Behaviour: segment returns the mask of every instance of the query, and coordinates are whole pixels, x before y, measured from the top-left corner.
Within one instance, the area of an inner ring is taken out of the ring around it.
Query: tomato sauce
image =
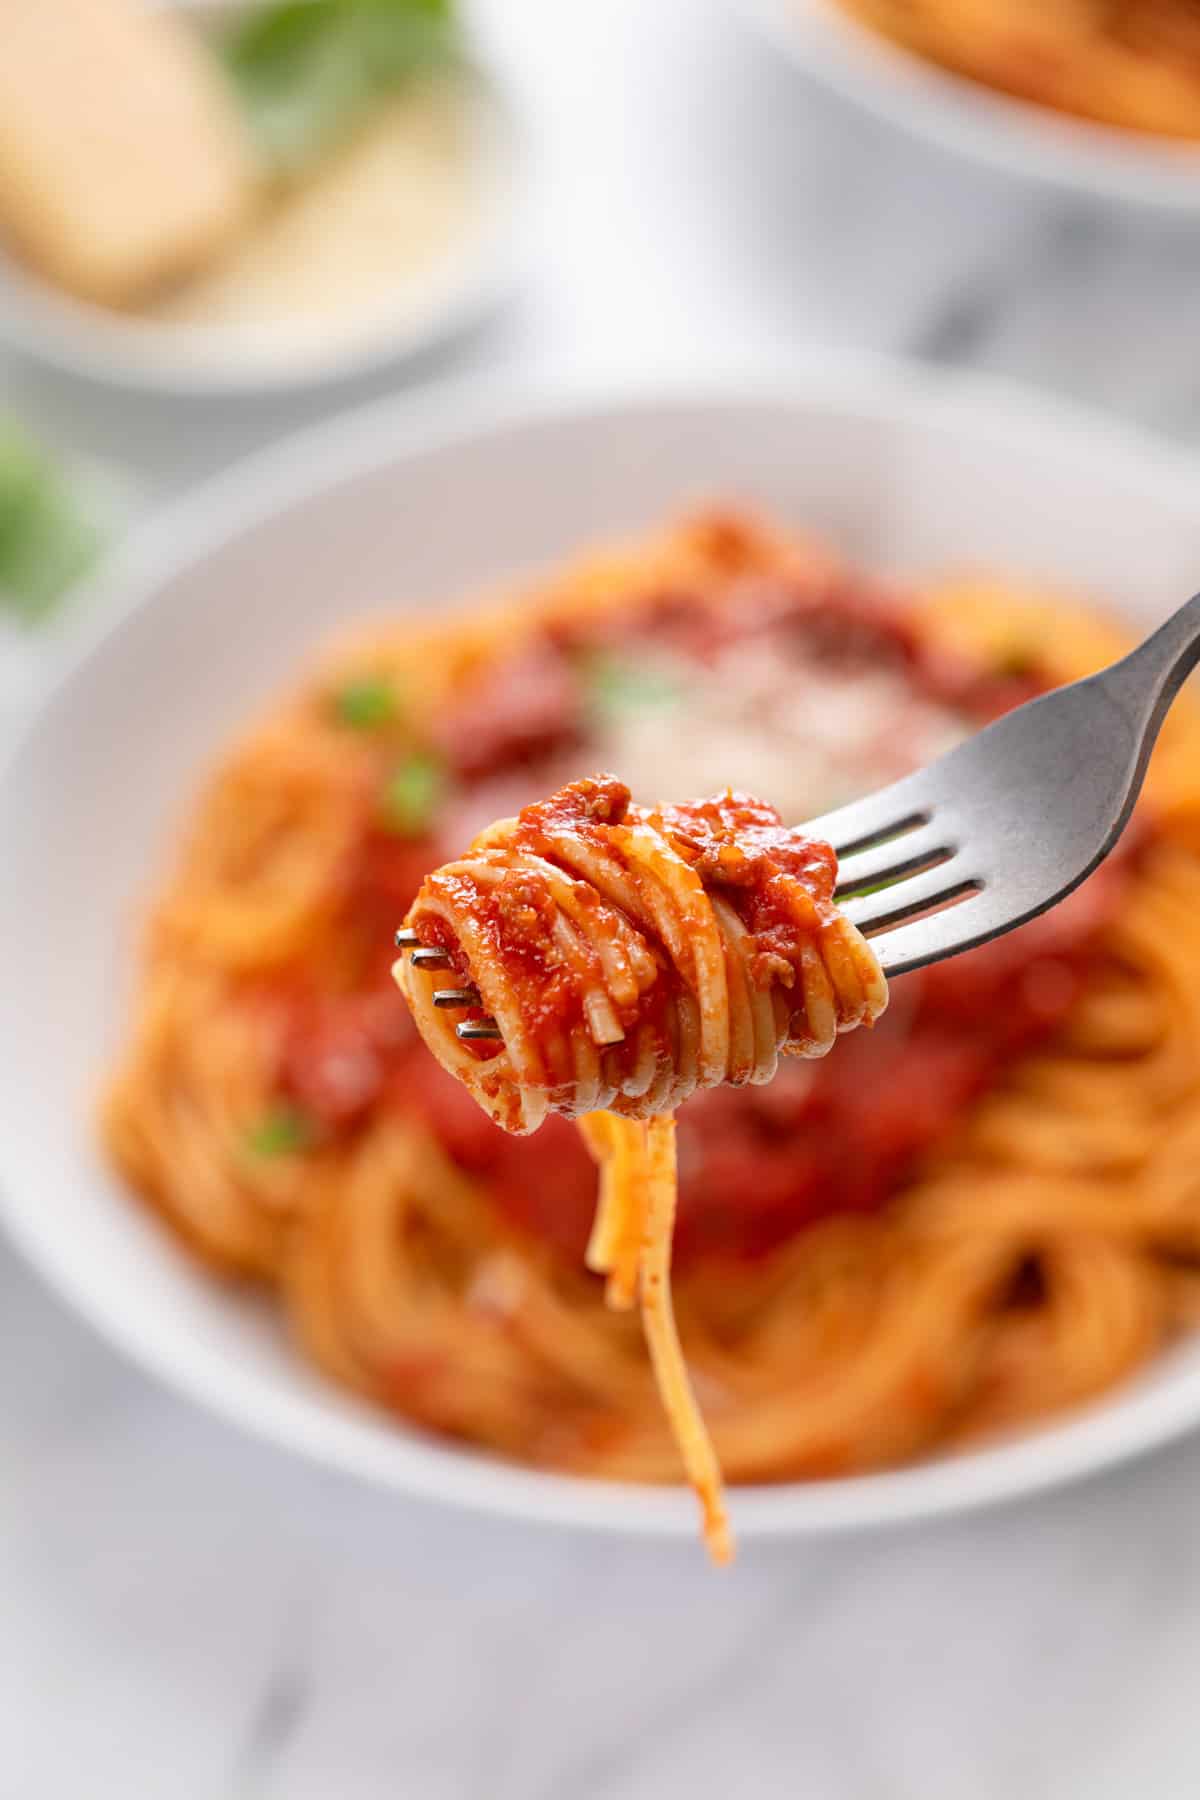
[[[500,1216],[577,1262],[587,1242],[595,1203],[595,1168],[573,1125],[554,1116],[532,1137],[512,1138],[496,1127],[421,1045],[388,973],[392,934],[426,872],[444,860],[454,813],[521,774],[532,794],[556,785],[563,755],[577,754],[588,767],[586,704],[579,666],[600,647],[665,641],[702,663],[735,637],[783,633],[818,662],[900,667],[914,694],[954,708],[969,730],[1044,688],[1035,671],[979,671],[924,644],[899,607],[881,603],[857,581],[817,593],[756,579],[736,609],[676,594],[654,596],[623,613],[548,633],[504,663],[502,691],[488,695],[487,678],[439,723],[439,743],[457,782],[439,827],[415,844],[369,830],[343,879],[342,929],[361,944],[361,968],[347,991],[287,996],[279,1087],[310,1116],[318,1135],[355,1131],[381,1107],[413,1115],[434,1132],[455,1161],[477,1178]],[[997,1080],[1013,1057],[1053,1033],[1073,1006],[1097,961],[1096,936],[1118,901],[1129,857],[1107,864],[1061,907],[1006,938],[896,983],[890,1009],[873,1031],[850,1034],[826,1060],[787,1062],[766,1088],[721,1088],[698,1094],[680,1113],[677,1264],[704,1257],[760,1258],[822,1216],[879,1209]],[[693,838],[696,861],[720,852],[720,808],[676,809]],[[805,873],[823,892],[832,890],[836,872],[811,845],[816,862]],[[764,853],[773,827],[763,819]]]

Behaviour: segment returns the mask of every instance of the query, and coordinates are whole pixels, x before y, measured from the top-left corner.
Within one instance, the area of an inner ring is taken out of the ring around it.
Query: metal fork
[[[1128,822],[1164,717],[1184,680],[1200,659],[1200,599],[1197,594],[1129,655],[1096,675],[1049,692],[1006,715],[930,765],[864,798],[804,824],[804,832],[833,844],[842,875],[836,893],[842,912],[870,938],[884,972],[891,978],[976,947],[1045,912],[1079,885],[1110,852]],[[396,943],[424,968],[449,966],[441,951],[420,948],[415,932],[400,931]],[[462,1039],[497,1039],[496,1021],[483,1016],[455,1026]],[[450,988],[435,992],[435,1004],[453,1007],[478,1006],[474,989]]]
[[[809,822],[804,829],[834,845],[841,867],[837,896],[843,912],[868,936],[889,978],[960,953],[1014,929],[1068,896],[1112,850],[1129,819],[1163,720],[1182,684],[1200,659],[1200,598],[1197,594],[1127,656],[1101,672],[1038,697],[998,720],[923,769],[859,801]]]

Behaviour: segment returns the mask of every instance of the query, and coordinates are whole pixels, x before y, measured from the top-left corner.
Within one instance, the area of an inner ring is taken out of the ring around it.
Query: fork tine
[[[499,1027],[494,1019],[488,1017],[476,1020],[461,1021],[454,1026],[456,1035],[460,1041],[499,1041],[503,1038]]]
[[[926,771],[922,770],[845,806],[803,824],[805,832],[830,843],[840,858],[872,847],[885,839],[927,824],[933,809],[933,799],[926,781]]]
[[[983,889],[967,895],[958,905],[900,925],[873,938],[871,946],[887,978],[891,979],[974,947],[995,934],[990,912],[979,906]]]
[[[908,879],[901,880],[877,892],[847,901],[841,905],[842,914],[867,935],[900,923],[929,908],[943,904],[981,887],[982,883],[971,872],[962,855],[956,855]]]
[[[412,966],[423,971],[435,971],[447,969],[450,965],[450,960],[447,954],[438,948],[430,947],[415,949],[412,954]]]
[[[835,897],[840,901],[858,893],[866,887],[920,873],[926,869],[949,860],[955,848],[939,821],[935,819],[926,824],[853,854],[843,861]]]

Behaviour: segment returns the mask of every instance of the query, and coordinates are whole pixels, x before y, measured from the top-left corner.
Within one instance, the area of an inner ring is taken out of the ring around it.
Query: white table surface
[[[746,1552],[732,1573],[711,1575],[696,1549],[577,1538],[449,1515],[364,1490],[243,1440],[130,1369],[70,1316],[0,1246],[0,1800],[667,1800],[729,1794],[821,1800],[1171,1800],[1200,1793],[1200,1441],[1052,1498],[930,1529]],[[542,127],[544,153],[535,262],[519,304],[420,376],[695,368],[739,354],[787,356],[813,342],[894,349],[1018,374],[1183,435],[1200,432],[1200,229],[1095,210],[1015,188],[907,144],[802,84],[698,0],[483,0],[482,13]],[[123,462],[155,499],[330,405],[321,401],[180,408],[90,390],[0,358],[0,393],[62,441]],[[342,402],[389,386],[378,380],[339,395]]]

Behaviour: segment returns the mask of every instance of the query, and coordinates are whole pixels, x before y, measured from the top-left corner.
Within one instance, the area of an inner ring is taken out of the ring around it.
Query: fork
[[[1112,850],[1129,820],[1164,718],[1185,679],[1200,660],[1200,600],[1197,594],[1140,645],[1107,669],[1039,696],[1000,718],[926,767],[865,798],[809,822],[803,829],[830,842],[839,857],[840,879],[836,894],[843,913],[868,937],[886,975],[897,976],[976,947],[1042,914],[1073,891]]]
[[[804,833],[830,842],[839,858],[839,908],[868,938],[888,978],[964,952],[1020,926],[1068,896],[1111,851],[1131,816],[1160,727],[1184,680],[1200,660],[1200,599],[1197,594],[1127,656],[1099,673],[1046,693],[1002,717],[926,767],[858,801],[805,823]],[[421,948],[415,933],[402,929],[395,941],[420,966],[435,969],[449,966],[442,951]],[[461,1039],[498,1039],[496,1022],[485,1016],[456,1024]],[[451,1008],[479,1005],[473,988],[437,989],[434,1004]]]

